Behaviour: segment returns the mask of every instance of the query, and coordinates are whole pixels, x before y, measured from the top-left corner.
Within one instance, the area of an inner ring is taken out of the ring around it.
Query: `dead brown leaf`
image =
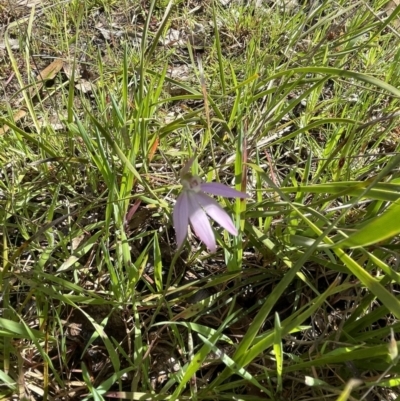
[[[53,79],[63,66],[63,61],[59,59],[56,59],[48,66],[39,73],[37,80],[34,86],[30,89],[29,94],[31,98],[38,94],[46,80]],[[16,112],[13,116],[13,121],[16,122],[22,118],[26,115],[26,111],[22,108]],[[4,134],[11,128],[7,125],[2,126],[4,127],[0,127],[0,135]],[[18,103],[20,103],[24,100],[21,98]]]
[[[81,78],[81,75],[78,68],[75,68],[74,64],[72,63],[65,62],[63,65],[63,70],[66,76],[70,81],[73,76],[75,81],[80,78]]]
[[[58,72],[62,69],[63,65],[63,61],[59,59],[56,59],[49,65],[38,74],[38,78],[35,85],[31,88],[30,93],[31,98],[35,96],[41,89],[42,88],[45,81],[48,80],[54,79],[54,78]]]
[[[78,83],[75,86],[78,90],[85,94],[92,92],[94,88],[94,84],[90,82],[83,79],[80,79]]]
[[[13,121],[16,122],[22,118],[26,115],[26,111],[24,109],[20,109],[20,110],[16,112],[13,116]],[[3,127],[0,127],[0,135],[2,135],[6,133],[10,128],[8,125],[4,125]]]
[[[400,5],[400,0],[391,0],[385,5],[384,9],[388,17],[392,14],[396,7]],[[398,18],[391,22],[393,23],[394,28],[398,29],[400,26],[400,19]]]

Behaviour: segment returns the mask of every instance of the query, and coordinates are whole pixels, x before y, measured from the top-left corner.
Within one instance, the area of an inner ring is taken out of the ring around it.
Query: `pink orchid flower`
[[[216,252],[216,245],[215,236],[209,221],[207,215],[217,222],[221,226],[234,236],[239,234],[231,218],[227,213],[215,200],[204,193],[205,192],[215,195],[234,198],[249,198],[248,194],[238,191],[223,184],[215,182],[203,183],[199,177],[191,174],[190,169],[195,158],[193,156],[182,169],[180,174],[183,191],[179,196],[174,207],[173,214],[173,222],[176,233],[178,248],[182,245],[187,236],[189,223],[197,236],[207,247],[212,252]]]

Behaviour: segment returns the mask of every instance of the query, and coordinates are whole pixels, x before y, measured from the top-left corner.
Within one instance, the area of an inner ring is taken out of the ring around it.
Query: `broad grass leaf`
[[[400,212],[400,201],[397,201],[390,205],[383,214],[377,217],[344,240],[340,241],[332,246],[335,248],[356,248],[368,246],[391,238],[400,233],[400,227],[398,219]]]

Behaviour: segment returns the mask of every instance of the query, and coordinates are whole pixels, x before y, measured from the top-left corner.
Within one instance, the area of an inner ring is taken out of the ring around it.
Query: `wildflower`
[[[215,195],[234,198],[246,198],[250,197],[246,193],[238,191],[223,184],[215,182],[203,183],[199,177],[192,175],[189,171],[194,160],[192,157],[182,169],[180,176],[183,189],[176,202],[173,213],[173,221],[176,233],[178,247],[181,247],[187,235],[189,223],[197,236],[207,247],[211,252],[216,252],[216,245],[215,236],[209,221],[207,215],[214,220],[231,234],[235,235],[239,234],[230,217],[226,212],[215,200],[204,193],[205,192]]]

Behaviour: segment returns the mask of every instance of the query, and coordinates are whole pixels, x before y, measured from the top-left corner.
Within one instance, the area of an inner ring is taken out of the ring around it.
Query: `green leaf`
[[[43,338],[44,334],[38,330],[32,329],[27,330],[27,325],[23,324],[6,319],[0,317],[0,335],[9,337],[28,338],[32,336],[39,339]]]
[[[234,372],[242,377],[259,389],[267,394],[271,394],[269,390],[264,387],[257,381],[253,375],[244,368],[237,365],[234,360],[229,357],[225,352],[220,350],[217,346],[212,343],[205,337],[199,334],[199,338],[210,348],[211,348],[218,357],[221,358],[222,362]]]
[[[385,212],[368,223],[361,228],[355,233],[351,235],[347,238],[333,245],[334,248],[356,248],[368,246],[391,238],[400,233],[400,225],[398,220],[400,213],[400,202],[398,201],[390,205]]]
[[[3,385],[4,386],[5,386],[16,392],[17,390],[17,388],[15,380],[14,380],[2,370],[0,370],[0,380]]]
[[[330,194],[338,196],[345,196],[345,195],[357,197],[361,195],[370,184],[370,180],[366,181],[352,181],[332,182],[325,184],[307,185],[292,187],[283,187],[279,189],[284,193],[291,193],[296,192],[322,194]],[[398,183],[376,183],[363,198],[388,201],[397,201],[400,197],[400,187]],[[275,190],[274,188],[267,188],[266,191],[271,192]]]
[[[273,347],[276,361],[277,381],[277,392],[282,392],[282,383],[283,361],[283,356],[282,333],[282,328],[279,315],[276,311],[275,315],[274,342]]]

